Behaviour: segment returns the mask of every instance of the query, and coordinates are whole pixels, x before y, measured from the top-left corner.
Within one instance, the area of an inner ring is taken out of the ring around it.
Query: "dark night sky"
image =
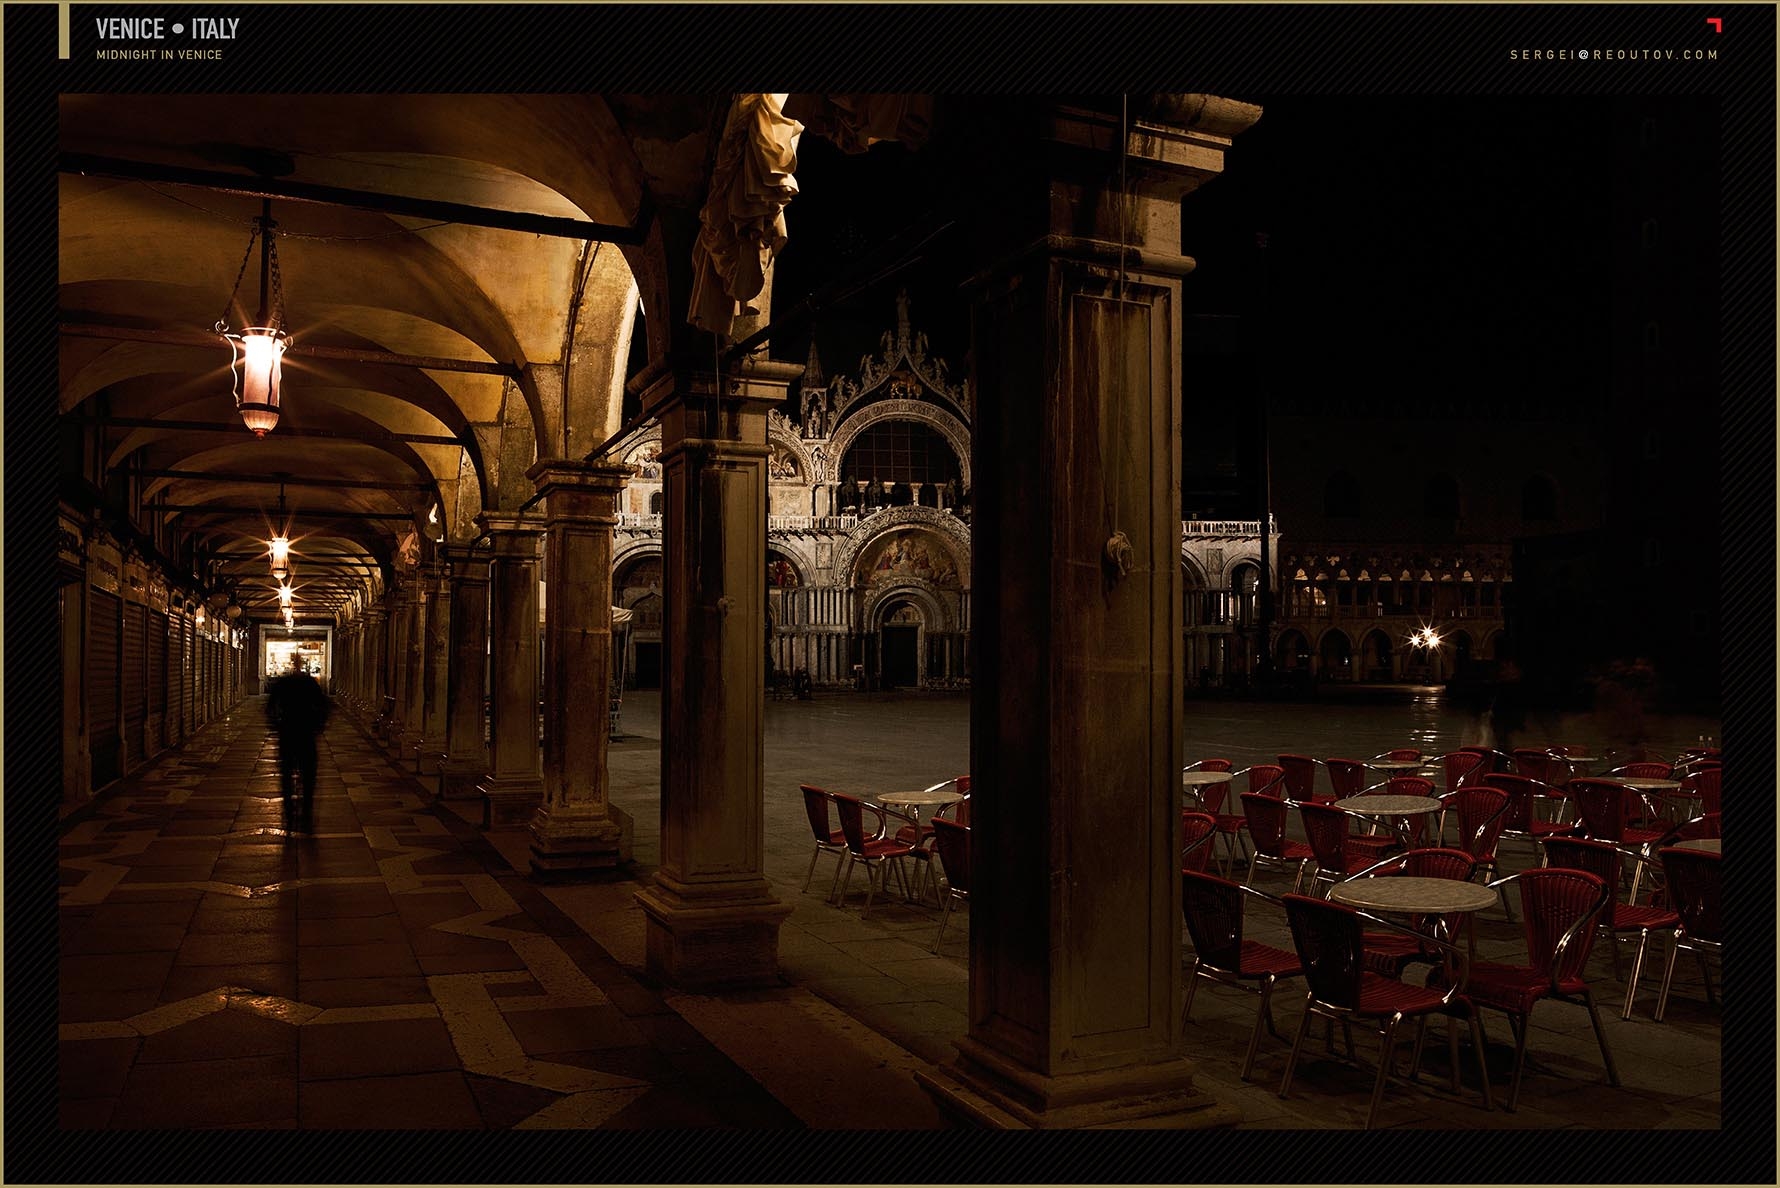
[[[1199,262],[1183,291],[1187,314],[1244,315],[1249,339],[1265,324],[1277,383],[1350,384],[1377,391],[1436,382],[1480,390],[1533,369],[1558,392],[1591,382],[1604,347],[1609,282],[1605,108],[1592,101],[1426,99],[1394,102],[1383,112],[1375,99],[1262,97],[1266,115],[1235,141],[1224,175],[1186,199],[1182,249]],[[804,140],[798,174],[803,193],[786,212],[791,236],[775,279],[775,313],[781,313],[823,279],[843,273],[866,250],[948,200],[945,180],[917,153],[891,143],[850,158],[814,137]],[[968,332],[964,303],[956,293],[964,245],[947,238],[931,258],[820,319],[825,368],[852,368],[892,318],[895,287],[910,286],[916,321],[930,333],[934,347],[962,364]],[[1257,318],[1260,264],[1253,234],[1268,231],[1269,318]],[[779,357],[803,359],[808,332],[799,327],[774,342]]]

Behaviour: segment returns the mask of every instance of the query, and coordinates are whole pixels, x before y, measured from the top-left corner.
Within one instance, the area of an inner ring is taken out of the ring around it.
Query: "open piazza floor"
[[[823,858],[809,893],[801,892],[812,848],[798,783],[868,795],[923,786],[968,770],[967,695],[832,695],[766,703],[766,872],[793,912],[781,931],[782,988],[727,995],[689,995],[651,986],[643,974],[643,916],[632,897],[658,856],[659,697],[628,693],[610,759],[613,802],[634,818],[635,867],[614,882],[541,886],[527,879],[524,830],[479,831],[474,803],[434,801],[428,779],[395,770],[343,714],[326,734],[318,811],[308,828],[288,828],[274,793],[273,748],[253,699],[69,825],[62,842],[61,1092],[63,1125],[79,1127],[742,1126],[929,1128],[944,1124],[912,1073],[946,1057],[967,1024],[969,915],[958,910],[936,955],[937,910],[882,895],[864,920],[860,877],[844,909],[823,900],[834,860]],[[1692,962],[1680,963],[1665,1023],[1652,1021],[1657,979],[1646,970],[1633,1019],[1619,1019],[1623,989],[1601,944],[1588,969],[1623,1085],[1609,1088],[1584,1011],[1546,1003],[1535,1013],[1519,1112],[1502,1111],[1513,1039],[1502,1016],[1485,1016],[1499,1108],[1483,1111],[1466,1041],[1462,1093],[1447,1089],[1444,1042],[1429,1042],[1420,1082],[1387,1087],[1380,1127],[1484,1128],[1717,1127],[1720,1122],[1721,1023]],[[1223,756],[1242,766],[1286,751],[1365,757],[1404,743],[1434,753],[1473,741],[1476,723],[1428,691],[1401,690],[1384,698],[1333,697],[1315,704],[1196,699],[1186,705],[1186,757]],[[1252,1084],[1237,1076],[1255,1006],[1253,997],[1209,984],[1199,991],[1185,1037],[1205,1089],[1249,1128],[1347,1128],[1363,1123],[1378,1043],[1358,1034],[1358,1063],[1332,1057],[1312,1032],[1287,1101],[1275,1095],[1288,1041],[1264,1036]],[[1477,921],[1483,958],[1515,960],[1521,929],[1493,911]],[[1719,731],[1712,720],[1656,720],[1649,746],[1668,751]],[[1250,904],[1248,937],[1289,948],[1283,917]],[[1558,719],[1551,741],[1607,745],[1589,719]],[[1274,998],[1280,1035],[1294,1034],[1298,996],[1290,982]],[[1290,879],[1263,869],[1257,885],[1277,894]],[[1510,869],[1532,862],[1525,845],[1507,844]]]

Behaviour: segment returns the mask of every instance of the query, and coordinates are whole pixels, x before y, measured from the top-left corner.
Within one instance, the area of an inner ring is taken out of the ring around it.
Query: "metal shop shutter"
[[[146,755],[144,727],[147,710],[145,660],[145,611],[140,604],[128,603],[124,606],[121,679],[124,698],[124,736],[126,763],[133,767]]]
[[[89,588],[89,629],[86,663],[87,697],[92,786],[97,790],[120,776],[120,736],[117,710],[119,649],[119,598],[103,591]]]

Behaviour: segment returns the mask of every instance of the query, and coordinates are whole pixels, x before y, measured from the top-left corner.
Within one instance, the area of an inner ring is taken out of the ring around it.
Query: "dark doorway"
[[[635,670],[633,678],[633,687],[639,689],[652,689],[659,688],[661,680],[661,644],[657,642],[638,642],[635,646]]]
[[[918,628],[913,626],[887,625],[882,628],[881,662],[882,684],[883,688],[912,687],[918,684],[917,653]]]

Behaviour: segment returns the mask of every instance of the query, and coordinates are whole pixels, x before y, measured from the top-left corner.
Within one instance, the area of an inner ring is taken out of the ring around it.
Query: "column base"
[[[622,865],[631,862],[633,830],[631,818],[614,807],[609,814],[579,813],[546,805],[535,812],[529,824],[531,840],[531,865],[533,876],[540,879],[569,879],[617,872]]]
[[[1049,1076],[1028,1069],[966,1036],[956,1042],[960,1053],[952,1063],[914,1074],[918,1083],[933,1097],[941,1112],[960,1125],[994,1129],[1038,1129],[1129,1128],[1206,1129],[1235,1125],[1241,1117],[1233,1107],[1217,1102],[1193,1086],[1194,1063],[1184,1057],[1099,1071]]]
[[[443,738],[432,739],[423,737],[419,742],[419,756],[418,769],[422,774],[435,775],[442,773],[447,743]]]
[[[667,984],[684,989],[725,989],[781,985],[776,953],[779,928],[793,906],[776,900],[764,878],[707,887],[682,884],[657,873],[651,886],[635,896],[646,917],[646,969],[650,975]]]
[[[541,778],[536,776],[514,777],[487,776],[478,786],[485,805],[483,828],[495,828],[525,825],[539,808],[544,798],[544,790]]]
[[[480,798],[484,795],[480,787],[490,776],[485,762],[474,760],[456,760],[447,758],[440,766],[441,781],[440,798],[447,800],[467,800]]]

